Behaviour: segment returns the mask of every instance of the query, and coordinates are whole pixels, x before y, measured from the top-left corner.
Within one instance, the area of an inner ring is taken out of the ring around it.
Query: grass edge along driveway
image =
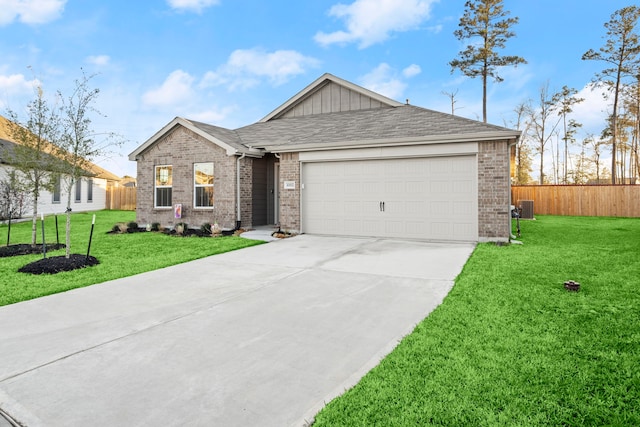
[[[441,425],[455,426],[640,425],[640,225],[640,219],[541,216],[535,221],[521,221],[524,245],[497,246],[493,244],[479,244],[444,302],[353,388],[331,402],[316,416],[314,426],[392,426]],[[582,285],[579,293],[568,293],[562,285],[566,280],[576,280]]]
[[[17,272],[19,268],[42,257],[42,255],[34,255],[0,258],[0,306],[104,282],[190,261],[208,256],[259,244],[264,242],[237,237],[219,237],[215,238],[179,237],[169,236],[159,233],[107,234],[117,222],[135,221],[135,212],[127,211],[103,211],[80,213],[73,213],[71,221],[71,253],[86,254],[88,245],[93,215],[97,215],[91,246],[91,254],[100,261],[100,265],[52,275],[34,275]],[[31,233],[31,221],[11,224],[11,244],[30,243]],[[55,221],[53,216],[45,216],[45,239],[47,243],[56,243]],[[59,241],[64,243],[65,215],[58,215]],[[3,224],[0,228],[0,242],[6,244],[8,226]],[[47,256],[64,256],[65,250],[47,253]],[[42,243],[40,219],[38,221],[38,243]],[[196,228],[202,224],[191,224]]]

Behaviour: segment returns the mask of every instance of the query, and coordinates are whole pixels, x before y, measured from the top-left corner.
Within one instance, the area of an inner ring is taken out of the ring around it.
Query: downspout
[[[240,229],[241,223],[241,190],[240,179],[241,175],[240,170],[240,161],[246,157],[246,153],[244,153],[239,157],[237,159],[237,165],[236,169],[237,173],[237,204],[236,221],[235,230]]]

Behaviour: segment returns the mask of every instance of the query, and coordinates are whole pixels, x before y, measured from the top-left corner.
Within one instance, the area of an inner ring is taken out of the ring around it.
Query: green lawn
[[[497,246],[493,244],[479,245],[443,303],[400,343],[398,347],[352,389],[333,401],[317,415],[314,426],[412,426],[435,425],[460,426],[559,426],[640,425],[640,219],[629,219],[541,216],[535,221],[521,221],[524,245]],[[564,290],[563,282],[572,279],[582,284],[579,294]]]
[[[135,213],[128,211],[98,211],[91,247],[91,254],[101,262],[97,266],[51,275],[34,275],[16,272],[20,267],[41,258],[42,255],[19,256],[7,258],[0,258],[0,306],[140,273],[176,264],[261,243],[238,237],[200,238],[194,237],[184,238],[167,236],[159,233],[107,234],[117,222],[127,222],[135,220]],[[72,234],[71,253],[86,254],[89,238],[93,213],[78,213],[72,215]],[[31,233],[31,222],[12,224],[10,244],[30,243]],[[51,217],[45,217],[45,234],[47,243],[56,243],[55,220]],[[65,238],[64,231],[65,217],[61,214],[58,218],[60,242],[64,244]],[[0,244],[5,245],[7,240],[7,225],[0,225]],[[64,255],[65,250],[47,253],[47,257]],[[38,221],[38,242],[42,243],[41,236],[40,221]]]

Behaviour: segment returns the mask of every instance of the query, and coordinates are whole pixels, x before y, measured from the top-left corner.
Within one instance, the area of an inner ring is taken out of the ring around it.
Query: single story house
[[[512,152],[521,132],[399,102],[329,74],[324,74],[258,122],[234,130],[177,117],[131,153],[129,159],[137,162],[137,221],[141,224],[157,222],[165,226],[186,223],[193,227],[215,222],[224,228],[246,228],[274,224],[289,232],[354,236],[368,236],[453,241],[507,241],[511,235],[510,196]]]
[[[105,209],[107,188],[116,185],[120,181],[119,177],[95,164],[89,162],[85,175],[73,185],[71,190],[72,210],[78,212],[100,210]],[[66,209],[67,194],[65,192],[64,177],[60,177],[53,191],[41,191],[38,202],[37,211],[46,215],[64,213]],[[18,143],[12,140],[8,130],[9,124],[7,119],[0,115],[0,181],[7,179],[10,171],[14,169],[12,165],[12,159],[14,155],[14,150]],[[32,215],[33,209],[31,201],[25,198],[22,206],[18,210],[24,218]],[[5,207],[0,205],[1,216],[6,216]],[[13,206],[12,211],[17,208]]]

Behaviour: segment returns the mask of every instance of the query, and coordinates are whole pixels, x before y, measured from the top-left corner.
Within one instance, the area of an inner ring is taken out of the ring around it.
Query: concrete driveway
[[[326,403],[352,386],[443,300],[473,249],[474,244],[452,244],[302,235],[123,279],[0,308],[0,409],[25,426],[248,426],[302,426]]]

